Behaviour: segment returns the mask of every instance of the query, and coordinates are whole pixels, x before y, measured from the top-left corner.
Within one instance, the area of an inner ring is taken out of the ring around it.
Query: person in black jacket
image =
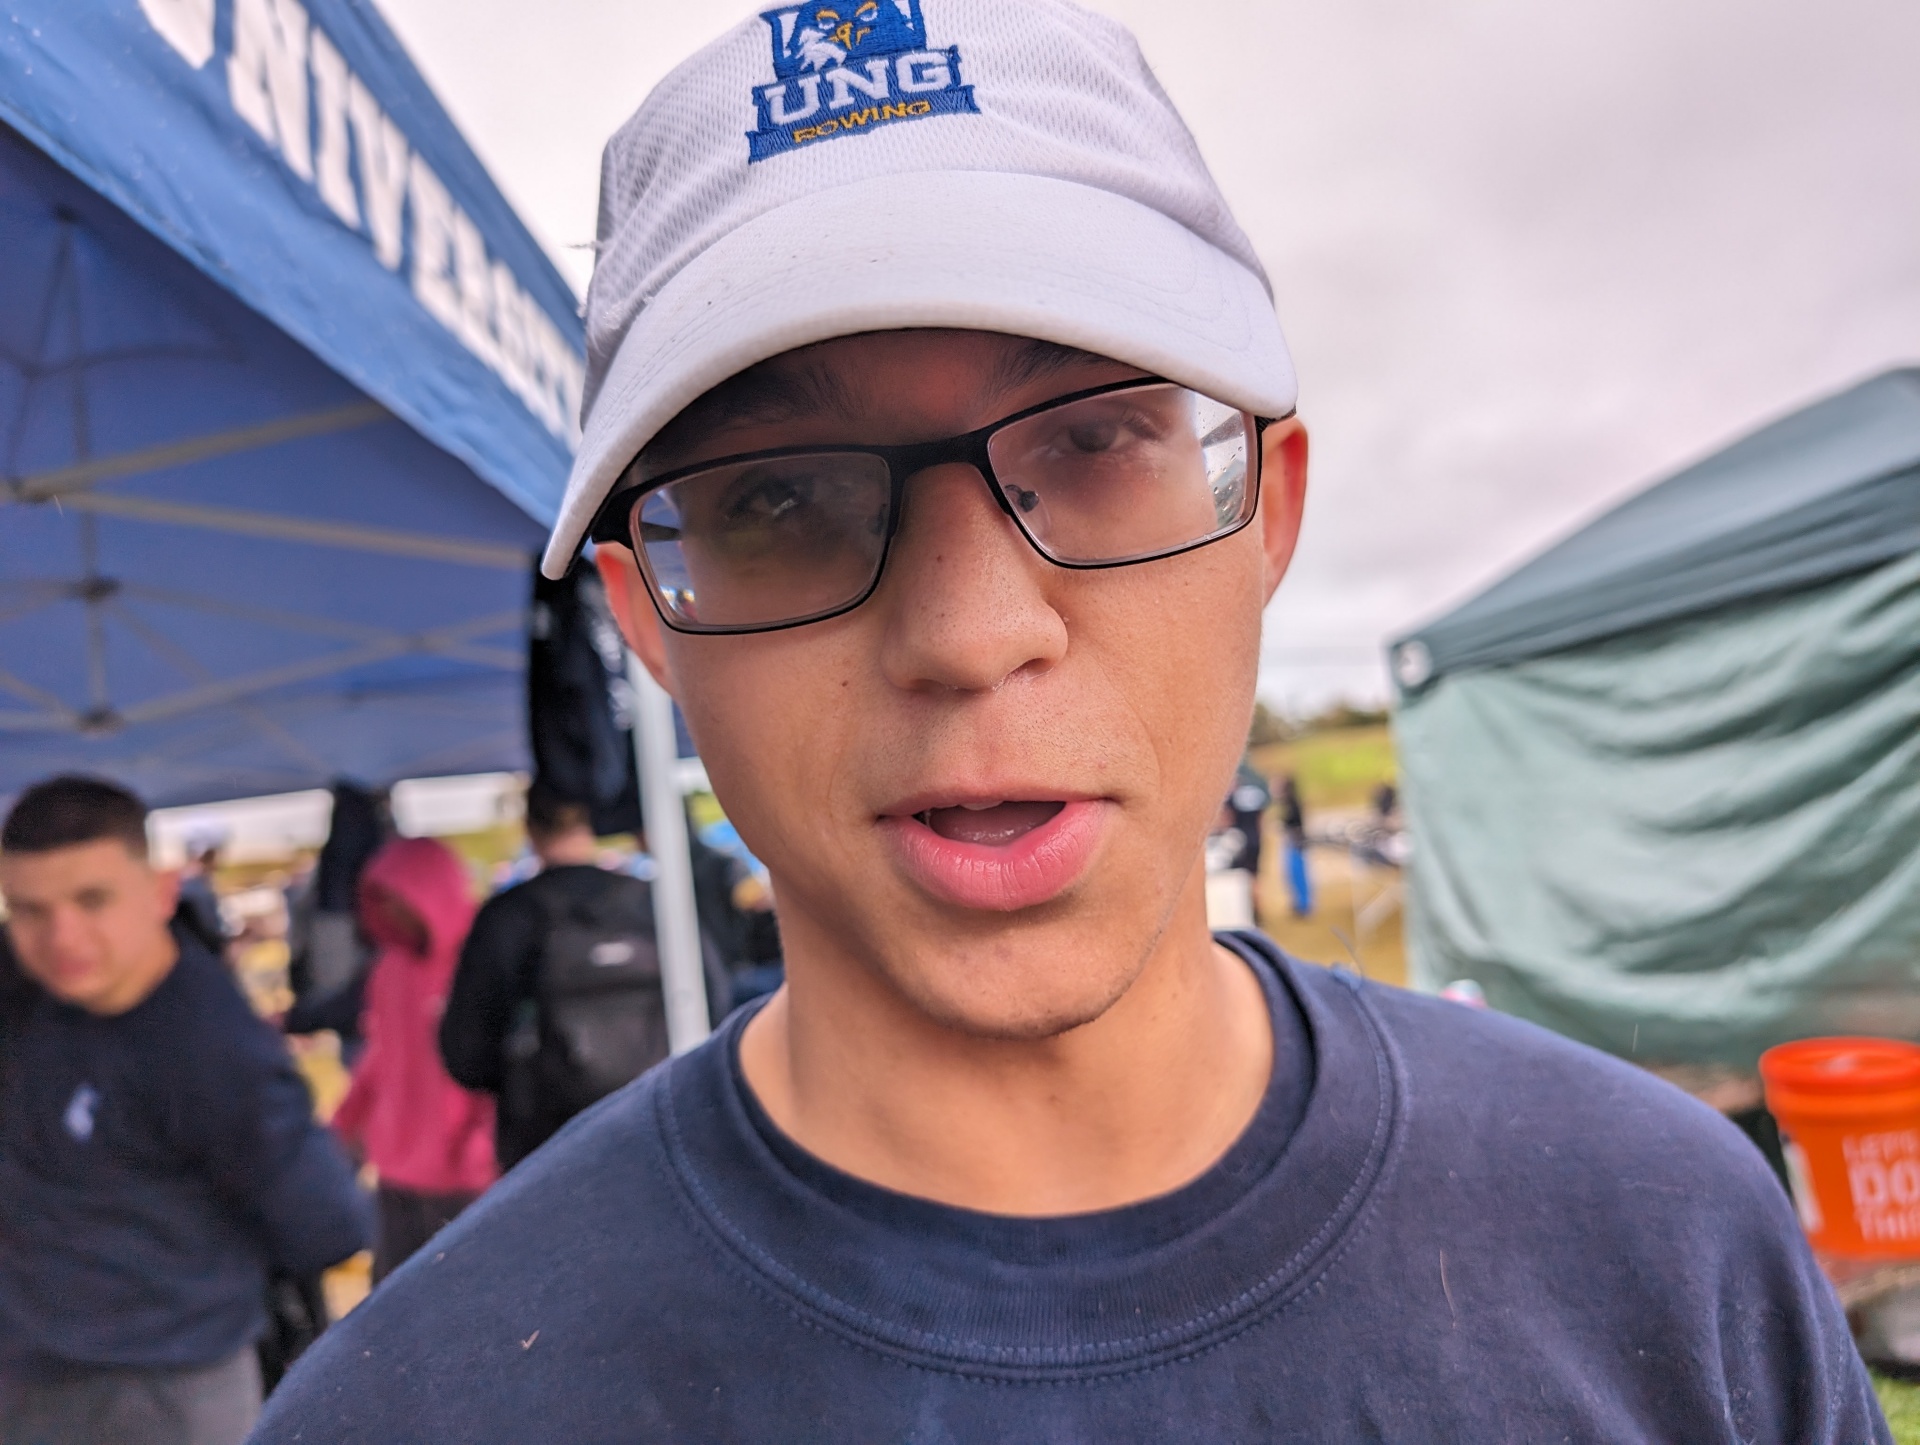
[[[503,1170],[527,1156],[581,1109],[668,1056],[668,1045],[649,884],[597,866],[598,846],[587,810],[536,782],[527,795],[526,827],[530,843],[543,866],[537,877],[498,894],[481,909],[466,940],[441,1023],[440,1046],[449,1073],[461,1086],[497,1095],[496,1152]],[[704,928],[710,1013],[727,1011],[730,985]]]
[[[220,958],[170,923],[177,884],[147,860],[144,805],[107,781],[62,776],[25,791],[0,829],[0,882],[17,969],[0,994],[0,1443],[17,1445],[238,1445],[262,1403],[256,1343],[264,1331],[268,1273],[311,1276],[367,1246],[372,1219],[343,1151],[313,1119],[308,1093],[277,1034],[253,1013]]]
[[[361,931],[357,912],[358,882],[372,856],[394,835],[388,795],[339,778],[333,783],[330,831],[312,872],[288,891],[290,961],[288,979],[295,1001],[281,1022],[284,1033],[297,1036],[330,1029],[339,1035],[342,1061],[351,1068],[364,1045],[359,1028],[375,949]]]

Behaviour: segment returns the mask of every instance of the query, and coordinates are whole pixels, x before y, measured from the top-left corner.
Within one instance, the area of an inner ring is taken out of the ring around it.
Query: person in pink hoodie
[[[389,842],[369,862],[359,885],[362,925],[379,950],[369,981],[362,1022],[367,1045],[354,1071],[351,1088],[333,1119],[334,1128],[378,1170],[379,1233],[372,1278],[377,1284],[498,1177],[493,1150],[494,1105],[490,1096],[461,1089],[445,1071],[436,1041],[439,1023],[460,949],[473,919],[474,907],[465,870],[454,854],[436,840],[402,838]]]

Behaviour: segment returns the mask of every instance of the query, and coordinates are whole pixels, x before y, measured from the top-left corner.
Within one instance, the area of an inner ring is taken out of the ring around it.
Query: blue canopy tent
[[[1396,642],[1390,656],[1401,693],[1394,726],[1415,850],[1408,935],[1415,982],[1430,987],[1473,977],[1494,1004],[1618,1053],[1652,1061],[1749,1065],[1769,1044],[1824,1032],[1920,1036],[1920,371],[1898,370],[1806,407],[1630,499],[1450,613]]]
[[[180,804],[317,786],[342,773],[369,781],[524,767],[524,623],[531,561],[565,485],[580,394],[582,331],[571,292],[507,205],[368,0],[14,0],[0,29],[0,800],[51,770],[84,767],[128,780],[156,804]]]

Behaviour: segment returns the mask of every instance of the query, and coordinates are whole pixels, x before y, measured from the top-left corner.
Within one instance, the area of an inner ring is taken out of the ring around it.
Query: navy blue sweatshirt
[[[124,1015],[98,1018],[31,988],[10,990],[0,1038],[0,1373],[26,1375],[65,1364],[188,1368],[214,1363],[251,1344],[263,1329],[267,1269],[308,1275],[348,1257],[370,1241],[371,1215],[340,1146],[312,1119],[311,1100],[278,1035],[253,1013],[221,961],[183,938],[181,959],[152,995]]]
[[[803,1152],[759,1111],[738,1069],[742,1011],[703,1048],[660,1067],[573,1122],[325,1337],[269,1402],[259,1445],[299,1442],[905,1442],[1472,1441],[1868,1442],[1888,1438],[1843,1319],[1764,1160],[1733,1127],[1662,1081],[1525,1024],[1290,962],[1252,934],[1231,937],[1266,985],[1275,1025],[1277,1068],[1257,1118],[1213,1170],[1175,1193],[1114,1211],[1052,1220],[999,1218],[911,1199],[851,1178]]]

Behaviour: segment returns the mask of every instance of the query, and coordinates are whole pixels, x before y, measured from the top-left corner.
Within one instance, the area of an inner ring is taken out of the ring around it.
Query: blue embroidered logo
[[[755,89],[759,128],[748,133],[752,163],[827,139],[860,133],[892,123],[943,114],[978,113],[971,85],[962,84],[959,48],[929,49],[920,0],[834,0],[762,13],[771,29],[775,83]]]
[[[67,1131],[75,1140],[84,1143],[90,1140],[95,1130],[95,1112],[102,1096],[91,1084],[82,1084],[75,1091],[64,1113],[63,1124]]]

